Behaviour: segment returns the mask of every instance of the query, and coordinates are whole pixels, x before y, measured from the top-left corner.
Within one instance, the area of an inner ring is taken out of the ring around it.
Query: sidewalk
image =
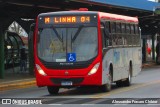
[[[24,73],[25,72],[21,73],[19,71],[19,67],[15,67],[13,71],[13,69],[9,69],[5,70],[5,77],[4,79],[0,79],[0,92],[8,90],[18,89],[25,88],[33,86],[36,86],[35,76],[31,75],[29,75],[29,71],[27,71]]]
[[[13,69],[10,69],[5,71],[6,73],[5,77],[4,79],[0,79],[0,92],[6,91],[9,90],[18,89],[25,88],[29,87],[36,86],[36,81],[34,76],[29,75],[29,74],[28,70],[26,73],[18,73],[19,69],[18,67],[14,69],[14,72]],[[142,66],[142,70],[144,68],[148,68],[154,66],[156,66],[156,63],[154,62],[146,62],[148,63],[144,63]]]
[[[149,62],[143,63],[142,65],[142,69],[144,68],[153,67],[151,66],[156,66],[157,64],[155,62],[151,61]]]

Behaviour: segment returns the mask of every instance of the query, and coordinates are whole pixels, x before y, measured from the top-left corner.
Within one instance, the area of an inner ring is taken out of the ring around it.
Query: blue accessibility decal
[[[67,62],[76,62],[76,53],[67,53]]]

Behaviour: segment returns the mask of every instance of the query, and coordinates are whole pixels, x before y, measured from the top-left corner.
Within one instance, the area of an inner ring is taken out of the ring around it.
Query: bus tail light
[[[44,76],[48,75],[41,69],[41,67],[37,64],[36,63],[36,67],[38,71],[38,73]]]
[[[89,75],[95,74],[97,71],[99,67],[100,63],[97,63],[90,71],[88,74]]]

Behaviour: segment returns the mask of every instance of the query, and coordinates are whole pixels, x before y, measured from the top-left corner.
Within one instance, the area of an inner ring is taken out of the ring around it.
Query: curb
[[[36,80],[34,79],[27,79],[27,81],[23,80],[18,80],[18,83],[17,81],[13,82],[15,81],[9,82],[5,82],[0,84],[0,92],[11,90],[25,88],[31,87],[32,86],[36,86]]]
[[[151,67],[156,65],[156,63],[150,63],[148,64],[142,64],[142,68],[146,68]]]

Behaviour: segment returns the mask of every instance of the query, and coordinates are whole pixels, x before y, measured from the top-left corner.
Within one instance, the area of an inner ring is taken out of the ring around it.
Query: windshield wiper
[[[53,25],[53,29],[56,35],[61,42],[63,42],[63,40],[58,33],[54,26]]]
[[[75,41],[80,32],[83,27],[83,25],[79,26],[79,27],[76,33],[73,37],[72,39],[72,43]]]

